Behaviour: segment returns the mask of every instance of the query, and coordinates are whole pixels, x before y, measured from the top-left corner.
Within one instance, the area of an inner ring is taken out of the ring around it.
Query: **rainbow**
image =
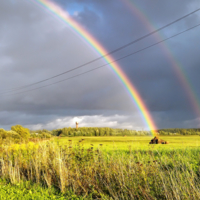
[[[168,60],[171,64],[181,84],[184,89],[191,104],[193,110],[196,114],[199,119],[200,115],[200,103],[198,98],[190,82],[188,76],[187,78],[186,73],[181,66],[182,65],[178,62],[170,51],[170,50],[167,44],[165,43],[161,43],[161,46],[164,53]],[[150,32],[151,32],[157,29],[156,26],[155,28],[149,19],[149,17],[131,0],[120,0],[122,1],[127,5],[128,9],[130,9],[138,18]],[[157,41],[163,40],[163,38],[160,34],[159,32],[154,35],[154,36]]]
[[[52,2],[48,0],[31,0],[34,2],[39,4],[46,8],[52,13],[57,16],[68,25],[80,36],[92,47],[101,55],[105,55],[108,53],[98,41],[91,35],[79,24],[69,16],[67,12],[60,8],[59,6]],[[155,124],[146,106],[143,101],[138,92],[131,82],[125,74],[117,63],[112,63],[113,59],[114,60],[111,56],[107,56],[103,58],[105,59],[107,63],[111,63],[113,64],[109,64],[113,71],[114,71],[125,87],[140,111],[145,122],[152,134],[152,135],[156,135],[156,131],[157,129]]]

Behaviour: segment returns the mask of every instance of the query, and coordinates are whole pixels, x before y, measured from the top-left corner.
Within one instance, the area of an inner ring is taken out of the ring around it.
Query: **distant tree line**
[[[173,128],[171,129],[162,129],[158,130],[159,135],[200,135],[200,128],[187,129]]]
[[[52,130],[51,133],[54,136],[66,137],[87,136],[148,136],[153,134],[149,131],[140,131],[124,129],[114,129],[106,127],[98,128],[100,127],[81,127],[77,129],[75,128],[66,127],[66,128]],[[171,129],[163,129],[157,130],[158,134],[161,135],[200,135],[200,129],[196,128],[192,129],[186,129],[175,128]]]
[[[52,130],[52,135],[57,136],[66,137],[66,136],[70,137],[81,136],[134,136],[138,135],[139,136],[143,135],[143,136],[147,135],[151,135],[152,134],[148,131],[140,131],[124,129],[114,129],[106,127],[101,128],[97,127],[81,127],[77,129],[68,127],[69,128],[65,128]]]

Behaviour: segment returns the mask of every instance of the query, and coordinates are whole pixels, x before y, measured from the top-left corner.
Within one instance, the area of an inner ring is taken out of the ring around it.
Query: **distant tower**
[[[78,129],[78,122],[76,122],[76,129]]]

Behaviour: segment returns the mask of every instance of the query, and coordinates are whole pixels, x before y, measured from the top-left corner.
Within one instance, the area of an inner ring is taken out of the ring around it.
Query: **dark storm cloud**
[[[52,17],[49,12],[36,6],[30,2],[21,0],[14,1],[4,1],[0,3],[0,56],[1,101],[0,112],[1,126],[6,127],[18,123],[34,128],[57,128],[65,126],[72,126],[77,115],[85,126],[95,124],[99,126],[106,126],[128,128],[138,128],[146,127],[137,111],[136,107],[122,84],[109,67],[105,67],[101,69],[72,80],[31,92],[10,96],[1,93],[6,89],[28,84],[47,78],[77,66],[95,58],[99,56],[90,47],[64,24],[56,18]],[[159,127],[199,127],[199,121],[193,111],[187,95],[179,80],[174,68],[162,46],[159,45],[118,62],[139,92]],[[112,50],[144,35],[150,31],[141,20],[123,1],[82,0],[54,0],[93,35],[108,51]],[[181,65],[181,69],[186,73],[196,92],[199,84],[199,66],[200,62],[198,53],[199,27],[167,42],[169,50]],[[175,2],[171,0],[165,2],[139,1],[133,1],[145,14],[154,26],[154,28],[158,28],[198,8],[198,1],[180,0]],[[162,39],[199,23],[200,13],[197,13],[162,31],[160,39],[152,36],[113,55],[114,58],[118,58],[129,53],[145,47]],[[102,65],[104,61],[99,61],[76,72],[58,78],[49,82],[63,79],[92,68]],[[94,122],[92,116],[96,116]],[[196,95],[200,98],[198,91]],[[47,84],[43,83],[39,86]]]
[[[161,107],[157,103],[157,101],[166,105],[166,109],[167,111],[172,103],[172,109],[180,109],[180,107],[184,108],[188,100],[183,100],[184,96],[184,90],[178,81],[177,74],[174,73],[174,69],[165,52],[165,49],[163,53],[160,45],[130,58],[128,62],[124,60],[120,62],[124,69],[139,89],[145,98],[149,99],[150,92],[152,95],[152,102],[156,102],[157,108]],[[127,9],[123,4],[120,9],[120,13],[118,9],[112,9],[108,6],[104,6],[104,1],[101,6],[101,1],[97,1],[95,9],[91,1],[84,1],[83,7],[87,6],[91,9],[98,10],[99,6],[101,8],[100,12],[103,13],[104,19],[104,24],[99,26],[104,26],[103,30],[104,36],[99,35],[92,26],[88,27],[84,17],[86,12],[84,10],[80,12],[78,20],[86,26],[92,32],[99,37],[99,40],[110,40],[104,43],[110,50],[113,43],[114,44],[119,45],[122,41],[124,44],[127,38],[131,41],[134,35],[136,36],[144,30],[140,27],[142,22],[140,20],[134,21],[136,16],[132,15],[132,13],[127,14],[128,7]],[[157,24],[161,26],[186,14],[195,9],[198,5],[198,1],[179,1],[175,3],[171,1],[165,2],[158,2],[154,4],[151,2],[143,2],[139,1],[134,4],[141,8],[149,18],[148,20],[153,22],[151,24]],[[171,41],[167,42],[172,47],[168,49],[175,55],[174,62],[176,62],[176,55],[183,59],[187,57],[188,64],[183,63],[182,67],[187,69],[188,65],[192,65],[194,61],[199,59],[197,55],[194,59],[194,53],[198,55],[198,51],[194,51],[194,45],[197,50],[198,46],[191,43],[191,33],[186,33],[182,36],[177,37]],[[161,34],[170,36],[171,34],[184,29],[190,27],[199,21],[199,13],[197,13],[172,26],[162,32],[164,33]],[[144,46],[151,43],[151,41],[155,42],[155,40],[152,36],[149,40],[145,40],[145,42],[141,42],[128,49],[128,51],[124,50],[124,54],[139,48],[146,47]],[[198,28],[193,35],[192,41],[198,41]],[[134,31],[132,37],[127,37],[127,36],[131,31],[133,27],[138,27]],[[108,32],[113,37],[110,37],[104,34]],[[163,101],[163,96],[166,96],[165,101]],[[120,5],[118,4],[113,2],[113,5]],[[89,18],[92,22],[93,17]],[[120,56],[121,51],[116,57]],[[123,18],[123,26],[121,24]],[[194,69],[194,75],[196,72]],[[188,39],[190,39],[188,43]]]

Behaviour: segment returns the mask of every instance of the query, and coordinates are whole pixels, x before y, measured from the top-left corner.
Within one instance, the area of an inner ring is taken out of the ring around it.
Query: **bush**
[[[30,136],[30,132],[28,128],[25,128],[20,125],[14,125],[16,126],[12,126],[11,129],[13,131],[14,131],[19,134],[22,139],[28,139]]]
[[[15,139],[20,139],[21,138],[19,134],[16,132],[12,130],[8,131],[7,132],[7,137]]]
[[[51,138],[51,134],[50,134],[46,132],[42,132],[42,134],[40,134],[41,138]]]
[[[51,138],[52,136],[52,135],[46,132],[42,132],[40,133],[33,133],[31,134],[31,138],[38,138],[42,139],[47,138]]]
[[[2,139],[6,139],[7,135],[7,132],[3,129],[1,127],[0,132],[0,138]]]

